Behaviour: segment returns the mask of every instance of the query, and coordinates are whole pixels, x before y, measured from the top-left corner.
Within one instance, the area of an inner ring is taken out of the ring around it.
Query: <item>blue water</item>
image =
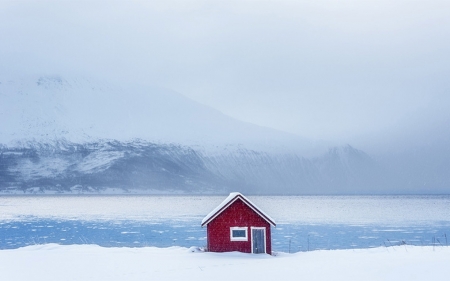
[[[193,246],[206,247],[206,229],[200,227],[198,220],[185,220],[181,221],[173,220],[148,222],[128,220],[124,221],[100,221],[31,219],[19,221],[0,222],[0,249],[13,249],[29,245],[55,243],[66,245],[75,244],[94,244],[106,247],[140,247],[151,246],[160,247],[179,246],[188,247]],[[448,245],[447,237],[450,233],[450,225],[447,221],[440,224],[395,227],[391,226],[373,225],[322,224],[318,225],[291,223],[279,224],[272,230],[273,251],[291,252],[306,251],[324,249],[349,249],[399,245],[405,244],[412,245]]]
[[[0,249],[12,249],[30,245],[52,243],[65,244],[94,244],[106,247],[140,247],[151,246],[160,247],[179,246],[188,247],[193,246],[206,247],[206,229],[200,227],[201,219],[224,200],[224,196],[146,196],[136,195],[92,196],[80,195],[78,196],[0,196]],[[277,222],[277,227],[272,229],[273,251],[293,252],[324,249],[349,249],[399,245],[447,245],[450,232],[450,195],[433,196],[427,195],[418,196],[253,196],[249,198]]]
[[[135,247],[154,246],[158,247],[181,246],[185,247],[192,246],[197,246],[202,247],[206,245],[205,240],[206,232],[197,224],[190,223],[185,221],[163,223],[159,222],[149,223],[130,221],[106,222],[67,220],[36,220],[32,221],[27,221],[0,223],[0,249],[8,249],[37,244],[56,243],[65,245],[76,244],[95,244],[106,247],[118,247],[122,246],[131,247]]]
[[[292,252],[316,250],[341,249],[345,249],[368,248],[384,246],[409,245],[448,245],[447,236],[450,232],[450,224],[444,223],[440,225],[406,226],[397,227],[377,225],[306,225],[290,224],[280,225],[273,230],[274,244],[273,248],[275,251]]]

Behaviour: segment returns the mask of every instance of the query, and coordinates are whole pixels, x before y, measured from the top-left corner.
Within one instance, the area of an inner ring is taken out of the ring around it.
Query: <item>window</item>
[[[248,241],[247,228],[248,227],[230,227],[230,240],[233,241]]]

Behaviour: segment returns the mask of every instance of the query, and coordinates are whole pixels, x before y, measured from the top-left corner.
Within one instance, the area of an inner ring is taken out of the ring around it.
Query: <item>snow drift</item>
[[[279,253],[274,256],[237,253],[204,253],[195,248],[182,248],[178,247],[164,248],[103,248],[93,245],[82,245],[62,246],[53,244],[31,246],[13,250],[0,250],[0,269],[2,280],[20,280],[129,280],[241,280],[251,278],[262,280],[427,280],[447,280],[450,273],[450,247],[428,247],[402,246],[367,249],[301,252],[294,254]]]

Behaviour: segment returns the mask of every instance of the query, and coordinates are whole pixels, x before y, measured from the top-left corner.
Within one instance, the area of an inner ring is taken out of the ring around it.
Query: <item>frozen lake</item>
[[[151,246],[164,247],[176,245],[185,247],[206,245],[206,231],[200,227],[201,219],[223,200],[227,196],[139,196],[125,195],[103,196],[73,195],[69,196],[0,196],[0,249],[16,248],[28,245],[49,243],[70,244],[97,244],[103,246],[129,246],[134,247]],[[273,229],[273,247],[275,251],[293,252],[320,249],[337,249],[364,248],[402,244],[423,245],[448,245],[447,237],[450,233],[450,196],[248,196],[254,203],[276,220],[277,227]]]

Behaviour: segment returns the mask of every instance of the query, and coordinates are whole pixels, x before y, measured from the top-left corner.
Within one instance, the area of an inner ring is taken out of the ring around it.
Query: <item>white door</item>
[[[266,253],[265,244],[265,228],[252,228],[252,253]]]

